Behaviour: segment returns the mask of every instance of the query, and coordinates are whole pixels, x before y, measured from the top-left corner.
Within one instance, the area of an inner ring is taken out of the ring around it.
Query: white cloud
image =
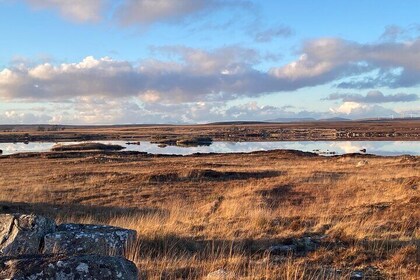
[[[101,20],[103,11],[107,4],[107,0],[22,0],[29,4],[36,9],[52,9],[56,10],[63,16],[68,19],[79,22],[95,22]]]
[[[119,8],[116,13],[116,16],[121,23],[125,25],[139,24],[148,25],[157,22],[166,22],[182,20],[189,15],[216,8],[220,3],[216,0],[184,0],[180,1],[166,0],[126,0]]]
[[[246,0],[184,0],[180,1],[176,0],[121,0],[117,1],[109,0],[20,0],[26,3],[35,9],[51,9],[56,11],[65,18],[77,22],[96,22],[108,17],[111,17],[124,26],[135,25],[147,26],[157,23],[169,23],[182,22],[191,17],[229,7],[238,7],[245,8],[252,4]]]
[[[346,81],[338,86],[353,88],[360,88],[382,86],[394,87],[407,86],[413,86],[420,83],[420,39],[402,42],[385,42],[370,44],[362,44],[337,38],[321,38],[306,42],[303,47],[299,59],[281,67],[275,67],[271,69],[271,73],[279,78],[286,78],[293,79],[297,87],[311,86],[339,80],[339,79],[363,74],[367,74],[373,70],[378,70],[378,74],[373,78],[367,79],[360,77],[356,80]]]
[[[79,62],[53,65],[47,63],[33,66],[23,63],[16,67],[0,70],[0,98],[9,99],[61,100],[81,96],[138,97],[147,102],[157,102],[178,103],[196,101],[230,100],[245,96],[254,97],[276,92],[289,91],[336,81],[346,76],[360,77],[375,68],[379,69],[379,80],[390,87],[408,86],[420,84],[420,40],[402,43],[363,45],[338,39],[318,39],[305,44],[302,54],[299,59],[283,66],[264,71],[256,68],[262,58],[255,50],[233,46],[208,51],[178,46],[154,48],[161,54],[170,54],[171,59],[167,61],[151,59],[136,64],[126,61],[120,61],[105,57],[99,59],[89,56]],[[410,98],[414,96],[376,96],[367,95],[366,100],[379,100],[379,102]],[[346,82],[359,88],[361,80]],[[344,96],[343,101],[352,101],[361,102],[362,97],[350,100]],[[373,81],[372,87],[377,86],[378,81]]]
[[[49,123],[50,119],[50,116],[46,114],[35,113],[29,112],[25,112],[14,110],[7,110],[3,112],[0,112],[0,124],[28,124],[39,123]]]
[[[180,62],[171,62],[152,60],[144,61],[138,65],[125,61],[119,61],[106,57],[98,59],[90,56],[79,62],[53,65],[47,63],[34,66],[20,64],[16,67],[11,67],[0,72],[0,98],[6,99],[47,100],[61,100],[83,96],[100,96],[117,97],[132,96],[139,97],[146,101],[154,102],[158,100],[175,103],[190,101],[195,101],[221,99],[226,100],[245,95],[251,96],[271,92],[282,85],[275,85],[275,78],[266,73],[255,70],[251,63],[257,56],[253,51],[239,48],[225,48],[207,52],[200,50],[181,48],[175,51],[180,57]]]
[[[64,103],[45,104],[42,108],[38,107],[28,108],[28,103],[19,109],[13,110],[0,111],[0,124],[20,123],[35,124],[43,123],[58,124],[125,124],[158,123],[204,123],[222,121],[263,121],[279,119],[293,119],[310,118],[319,119],[335,117],[344,117],[352,119],[399,116],[403,114],[408,118],[410,113],[417,117],[419,112],[398,112],[378,106],[347,102],[342,104],[336,108],[332,108],[329,112],[300,110],[291,106],[281,106],[261,105],[254,101],[233,105],[227,105],[223,102],[195,102],[172,104],[166,104],[158,102],[143,103],[138,99],[130,97],[114,98],[88,96],[75,98]]]
[[[345,114],[348,115],[355,111],[356,110],[364,109],[368,108],[368,105],[364,105],[356,102],[345,102],[342,104],[337,108],[331,108],[331,111],[335,113]]]
[[[411,102],[419,100],[419,96],[416,94],[411,94],[401,93],[385,95],[380,91],[374,90],[375,91],[370,91],[364,96],[360,94],[338,93],[334,93],[323,99],[324,100],[342,100],[346,102],[350,101],[364,103],[376,103],[399,102]]]
[[[366,104],[354,102],[344,102],[344,103],[335,108],[330,108],[330,113],[336,116],[349,118],[354,119],[385,117],[389,117],[393,115],[397,115],[397,113],[393,110],[377,105]]]

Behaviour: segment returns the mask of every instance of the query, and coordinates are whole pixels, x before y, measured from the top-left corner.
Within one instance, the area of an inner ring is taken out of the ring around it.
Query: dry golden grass
[[[183,157],[131,155],[125,153],[53,154],[48,153],[30,157],[0,157],[0,212],[32,212],[51,216],[62,222],[104,223],[134,229],[138,234],[138,241],[130,247],[127,256],[137,264],[144,279],[201,279],[210,272],[223,268],[241,279],[348,279],[352,271],[361,270],[367,279],[415,279],[419,277],[420,244],[420,157],[373,157],[367,156],[315,157],[279,151],[246,154],[196,155]],[[301,237],[310,237],[321,241],[317,250],[273,257],[267,253],[267,247]],[[364,166],[356,167],[357,163],[364,160],[368,161]]]

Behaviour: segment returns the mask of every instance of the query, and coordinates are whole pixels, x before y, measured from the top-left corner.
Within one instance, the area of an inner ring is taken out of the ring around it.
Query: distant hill
[[[277,118],[275,119],[268,120],[265,122],[310,122],[317,121],[316,119],[312,118]]]
[[[223,122],[215,122],[205,124],[207,125],[239,125],[256,124],[264,124],[270,121],[225,121]]]
[[[317,121],[351,121],[351,119],[344,118],[340,117],[335,117],[331,118],[320,119]]]

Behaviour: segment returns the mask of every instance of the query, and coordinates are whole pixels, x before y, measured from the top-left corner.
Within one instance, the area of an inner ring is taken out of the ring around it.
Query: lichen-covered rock
[[[84,255],[67,257],[63,255],[26,255],[17,257],[0,257],[0,279],[27,280],[74,280],[78,279],[91,280],[103,279],[104,280],[138,280],[138,271],[134,263],[121,257],[116,257],[92,255]]]
[[[111,226],[99,225],[71,224],[63,224],[59,226],[55,232],[48,234],[44,237],[44,253],[60,253],[68,255],[79,254],[117,255],[124,255],[127,248],[135,239],[136,235],[136,231]]]
[[[45,235],[54,231],[55,229],[55,222],[52,220],[41,216],[20,214],[0,214],[0,255],[9,255],[32,254],[38,253],[40,248],[42,239]]]

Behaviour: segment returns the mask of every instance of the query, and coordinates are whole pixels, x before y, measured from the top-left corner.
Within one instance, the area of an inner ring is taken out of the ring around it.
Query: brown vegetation
[[[357,270],[369,279],[415,279],[419,277],[420,241],[420,157],[381,157],[358,155],[327,157],[292,151],[272,151],[246,154],[219,154],[183,156],[158,156],[125,152],[93,152],[68,154],[64,153],[40,153],[29,157],[20,155],[0,157],[0,212],[30,212],[46,215],[64,222],[83,222],[102,223],[134,229],[139,233],[138,241],[127,254],[138,266],[144,279],[199,279],[211,272],[222,268],[242,279],[349,279]],[[284,248],[294,248],[284,253]]]
[[[54,146],[51,150],[54,151],[62,151],[60,152],[67,151],[89,151],[93,150],[108,151],[116,151],[123,150],[125,147],[118,145],[107,144],[97,143],[92,142],[90,143],[83,143],[77,144],[63,145],[59,144]]]
[[[338,122],[332,121],[322,121],[291,123],[230,123],[199,125],[130,125],[108,126],[46,126],[42,129],[36,125],[0,125],[0,142],[51,141],[66,141],[125,140],[130,141],[149,140],[163,144],[176,145],[177,140],[188,140],[185,144],[197,144],[196,140],[201,139],[205,143],[209,143],[210,138],[214,141],[249,141],[312,140],[420,140],[420,119],[353,121]],[[188,139],[197,139],[192,143]]]

